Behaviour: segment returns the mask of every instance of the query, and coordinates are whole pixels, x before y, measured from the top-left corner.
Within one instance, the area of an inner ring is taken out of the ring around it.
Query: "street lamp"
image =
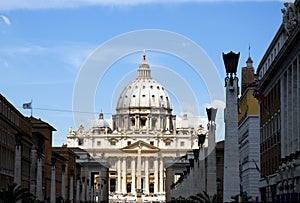
[[[199,148],[202,148],[203,145],[205,140],[206,135],[202,133],[200,133],[196,136],[198,136],[198,144]]]
[[[215,122],[216,115],[217,111],[217,109],[213,108],[208,108],[210,109],[206,108],[206,110],[208,118],[209,123],[210,121]]]
[[[229,90],[232,91],[234,90],[233,84],[233,80],[236,79],[237,79],[236,74],[240,53],[237,53],[237,54],[231,51],[232,52],[230,52],[226,54],[223,53],[223,59],[226,71],[225,86],[226,88],[228,80],[230,81],[230,83]]]

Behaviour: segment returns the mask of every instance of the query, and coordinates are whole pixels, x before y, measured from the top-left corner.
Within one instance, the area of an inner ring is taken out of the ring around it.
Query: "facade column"
[[[154,163],[154,194],[157,194],[158,192],[158,162],[157,158],[155,158]]]
[[[14,179],[14,183],[21,185],[22,181],[22,163],[21,165],[22,159],[22,146],[21,148],[22,142],[22,135],[18,133],[18,134],[15,135],[16,140],[15,155],[15,162]]]
[[[176,117],[174,116],[172,117],[173,123],[173,134],[176,134]]]
[[[37,166],[37,151],[34,147],[34,144],[33,147],[31,150],[31,158],[30,175],[30,193],[34,195],[35,197],[36,195],[36,170],[35,170]]]
[[[42,175],[43,165],[43,159],[41,155],[38,157],[37,164],[37,176],[36,191],[37,199],[41,201],[45,200],[44,199],[42,188],[43,179]]]
[[[160,161],[160,168],[159,172],[160,174],[159,181],[160,179],[159,184],[159,190],[161,194],[164,193],[164,183],[163,185],[164,181],[164,169],[163,165],[164,166],[163,162],[163,158],[161,158]]]
[[[126,158],[123,158],[122,165],[122,192],[123,194],[127,193],[127,189],[126,184],[127,183],[126,176],[127,176],[126,169]]]
[[[81,197],[81,201],[85,202],[86,200],[85,201],[86,190],[86,186],[85,177],[82,177],[82,190]]]
[[[148,128],[151,132],[152,128],[152,116],[150,115],[148,115],[148,118],[149,124]]]
[[[117,173],[118,177],[117,182],[117,193],[121,193],[121,160],[119,157],[117,164]]]
[[[66,193],[65,188],[66,190],[65,186],[66,188],[65,183],[65,169],[66,165],[64,164],[63,163],[62,168],[61,180],[62,178],[61,182],[62,180],[61,185],[61,191],[62,197],[65,201],[66,199]]]
[[[69,193],[69,200],[73,201],[74,197],[73,196],[73,182],[74,172],[75,171],[71,170],[70,178]]]
[[[87,194],[86,195],[87,201],[90,201],[91,199],[91,192],[90,181],[91,180],[87,179]]]
[[[132,177],[131,192],[132,194],[136,194],[136,183],[135,185],[136,179],[135,164],[135,156],[132,160],[131,165],[132,170],[131,168]]]
[[[79,202],[80,200],[80,176],[79,174],[76,178],[76,202]]]
[[[95,201],[94,194],[94,186],[89,187],[91,188],[91,201],[94,202]]]
[[[51,203],[55,203],[56,201],[56,175],[55,173],[56,169],[55,167],[56,159],[57,158],[53,157],[51,159],[52,164],[51,171],[51,185],[50,200]]]
[[[144,168],[145,172],[145,185],[144,192],[145,194],[149,194],[149,161],[147,157],[145,159],[145,170]]]
[[[102,198],[101,187],[102,180],[101,175],[101,169],[99,170],[98,183],[98,203],[100,203],[102,199],[101,196]]]
[[[141,180],[141,148],[138,149],[137,165],[137,170],[136,175],[137,173],[137,189],[140,190],[142,189]]]

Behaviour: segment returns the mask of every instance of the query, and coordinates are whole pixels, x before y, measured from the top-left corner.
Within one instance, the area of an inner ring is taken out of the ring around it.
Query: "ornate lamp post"
[[[225,83],[226,91],[226,97],[225,122],[225,132],[224,155],[224,177],[223,202],[231,202],[231,196],[240,194],[240,189],[239,166],[239,158],[238,135],[238,104],[237,100],[238,92],[238,78],[236,74],[240,53],[233,53],[232,51],[226,54],[223,53],[223,59],[226,71]]]

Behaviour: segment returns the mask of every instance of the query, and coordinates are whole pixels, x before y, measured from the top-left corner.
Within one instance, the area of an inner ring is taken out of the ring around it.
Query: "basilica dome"
[[[100,112],[99,117],[98,119],[94,121],[93,126],[94,128],[98,127],[96,128],[104,128],[109,127],[109,123],[105,120],[104,121],[103,113],[101,113]]]
[[[158,82],[151,78],[151,71],[149,66],[146,62],[146,55],[144,54],[142,63],[140,65],[138,71],[138,75],[136,79],[126,86],[120,96],[118,101],[116,111],[130,108],[159,108],[164,108],[171,109],[171,105],[169,97],[164,87]]]
[[[99,116],[99,118],[93,122],[92,130],[90,130],[94,133],[101,133],[106,132],[104,133],[111,132],[111,129],[108,122],[104,119],[103,114],[104,113],[100,113]]]
[[[119,97],[116,109],[116,114],[111,116],[113,121],[112,126],[113,130],[118,132],[122,131],[128,133],[141,132],[141,131],[149,133],[172,131],[174,129],[176,116],[172,115],[172,109],[170,99],[164,87],[158,82],[152,79],[149,65],[146,61],[146,56],[144,52],[142,63],[139,65],[137,78],[127,85],[122,92]]]

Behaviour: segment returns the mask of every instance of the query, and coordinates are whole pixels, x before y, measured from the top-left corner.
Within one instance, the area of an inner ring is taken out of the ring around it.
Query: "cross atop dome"
[[[141,79],[151,79],[151,71],[149,65],[148,63],[147,65],[146,58],[146,54],[145,50],[144,50],[142,63],[139,66],[138,73],[138,77],[136,78]]]
[[[146,61],[146,53],[144,49],[143,58],[142,64],[147,64]]]

